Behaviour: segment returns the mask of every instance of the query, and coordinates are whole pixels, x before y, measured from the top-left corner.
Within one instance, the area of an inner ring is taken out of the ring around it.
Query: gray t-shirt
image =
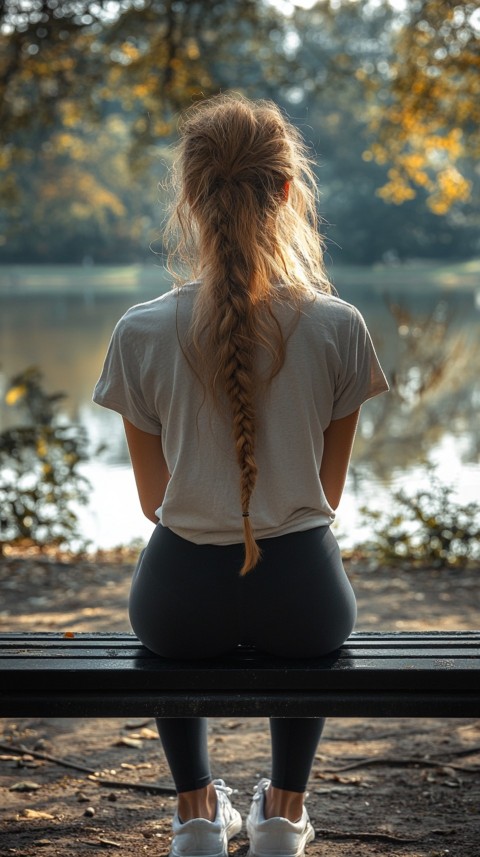
[[[112,336],[103,370],[94,392],[94,401],[121,414],[138,428],[161,437],[170,477],[163,504],[156,512],[162,524],[193,543],[228,544],[242,542],[243,536],[239,483],[239,468],[236,460],[229,409],[213,408],[184,354],[185,335],[191,319],[196,284],[189,284],[148,302],[132,307],[119,321]],[[320,293],[311,301],[307,300],[288,340],[285,363],[273,381],[259,393],[256,405],[257,420],[256,457],[259,473],[249,508],[256,538],[271,537],[332,523],[335,516],[324,495],[319,476],[323,450],[323,433],[331,421],[352,414],[364,401],[389,389],[363,319],[357,308],[333,296]],[[286,303],[279,300],[275,313],[285,332],[291,328],[296,312]],[[258,364],[268,366],[266,354],[259,348]]]

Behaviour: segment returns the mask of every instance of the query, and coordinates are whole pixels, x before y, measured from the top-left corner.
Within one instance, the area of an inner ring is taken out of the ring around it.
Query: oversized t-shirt
[[[94,392],[94,401],[121,414],[137,428],[160,437],[170,477],[162,506],[156,512],[160,522],[178,535],[194,543],[227,544],[243,542],[239,467],[236,459],[230,410],[227,403],[221,408],[212,405],[185,353],[186,334],[190,323],[197,284],[193,283],[131,308],[118,322],[110,343],[103,370]],[[250,504],[250,517],[256,538],[272,537],[332,523],[336,514],[327,502],[319,477],[323,451],[323,433],[331,421],[350,415],[366,400],[389,389],[364,321],[357,308],[332,295],[319,293],[312,299],[306,299],[299,314],[285,301],[275,302],[274,313],[288,337],[285,362],[270,384],[260,386],[256,402],[257,423],[255,453],[259,473]],[[260,377],[268,365],[268,354],[259,347],[257,357]]]

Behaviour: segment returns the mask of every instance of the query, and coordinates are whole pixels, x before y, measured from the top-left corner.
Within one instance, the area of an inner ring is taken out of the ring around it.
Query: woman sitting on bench
[[[277,656],[318,657],[342,645],[355,624],[356,603],[330,526],[343,489],[361,403],[388,388],[363,319],[357,309],[334,296],[323,265],[321,239],[317,231],[315,178],[301,137],[275,105],[228,94],[196,104],[183,119],[175,177],[179,186],[169,228],[195,279],[153,300],[130,309],[116,326],[94,400],[122,415],[142,509],[156,527],[135,571],[130,598],[130,618],[135,633],[147,647],[164,657],[199,658],[220,655],[245,642]],[[299,857],[315,835],[304,806],[304,796],[324,719],[271,718],[272,776],[258,783],[247,822],[251,856],[258,857]],[[158,719],[158,728],[178,794],[171,854],[175,857],[221,857],[227,853],[229,839],[241,829],[241,815],[232,807],[224,780],[212,780],[208,756],[206,719]]]

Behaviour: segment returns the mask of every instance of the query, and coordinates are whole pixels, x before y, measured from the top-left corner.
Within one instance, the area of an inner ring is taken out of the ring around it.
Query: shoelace
[[[216,790],[224,794],[228,797],[232,795],[234,790],[226,785],[222,779],[213,780],[213,784]]]
[[[266,789],[270,784],[270,780],[266,778],[262,778],[259,782],[254,788],[253,800],[258,801],[262,799],[264,795]]]

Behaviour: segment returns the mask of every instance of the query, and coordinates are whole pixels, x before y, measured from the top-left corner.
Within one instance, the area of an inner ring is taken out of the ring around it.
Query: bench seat
[[[243,645],[229,655],[207,660],[182,661],[160,658],[142,646],[134,635],[126,633],[75,633],[72,637],[56,632],[32,633],[5,633],[0,635],[0,717],[129,717],[242,716],[429,717],[480,717],[480,631],[432,632],[354,632],[340,649],[323,658],[297,660],[269,656]]]

